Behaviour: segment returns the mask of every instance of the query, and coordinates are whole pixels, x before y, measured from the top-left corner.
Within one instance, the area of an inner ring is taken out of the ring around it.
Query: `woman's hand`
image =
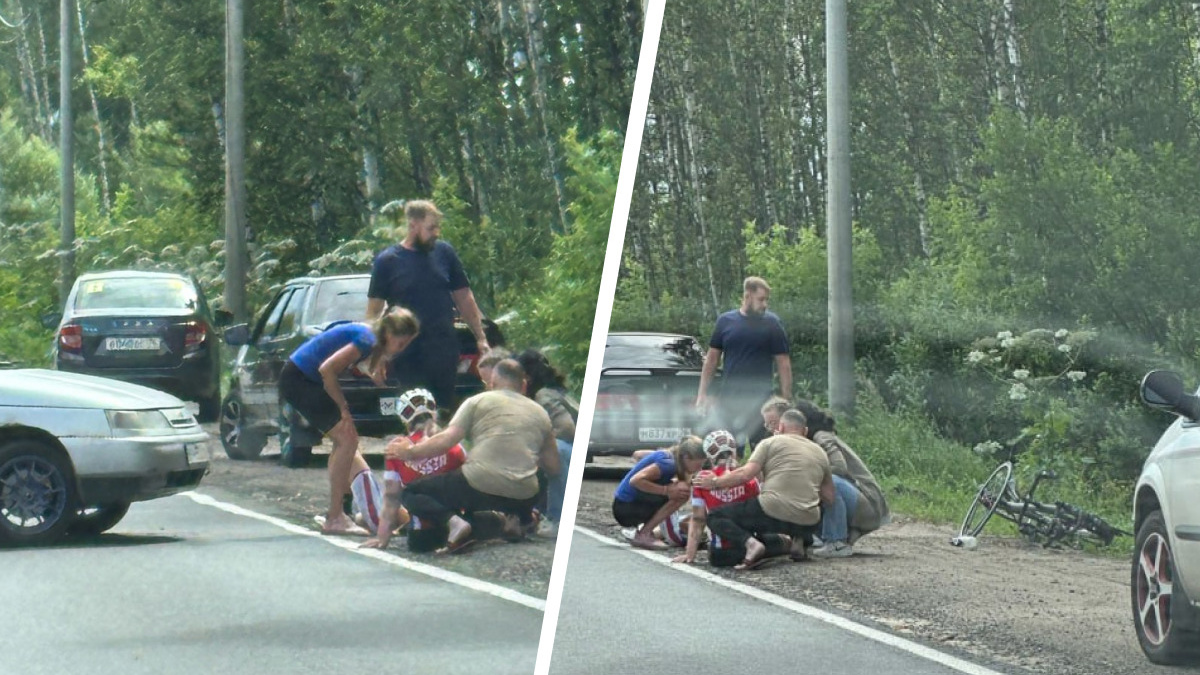
[[[686,499],[690,494],[691,490],[691,486],[682,482],[676,481],[667,486],[667,495],[668,499]]]
[[[694,563],[694,559],[690,557],[686,554],[680,554],[671,559],[671,563],[685,563],[690,564]]]

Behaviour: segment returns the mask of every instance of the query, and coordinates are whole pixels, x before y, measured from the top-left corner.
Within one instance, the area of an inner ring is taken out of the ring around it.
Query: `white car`
[[[1194,599],[1200,599],[1200,396],[1186,392],[1179,376],[1167,371],[1155,371],[1146,375],[1141,386],[1141,399],[1149,406],[1171,412],[1179,417],[1163,434],[1146,460],[1134,492],[1134,516],[1136,543],[1131,572],[1131,598],[1135,628],[1141,647],[1151,662],[1162,664],[1176,664],[1196,661],[1200,656],[1200,612]]]
[[[179,398],[149,388],[105,378],[46,370],[0,370],[0,544],[49,544],[67,533],[98,534],[116,525],[134,501],[153,499],[196,487],[208,470],[207,435]]]

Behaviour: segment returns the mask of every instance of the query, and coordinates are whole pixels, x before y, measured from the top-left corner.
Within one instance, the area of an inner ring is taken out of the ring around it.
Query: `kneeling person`
[[[389,444],[385,464],[383,504],[379,511],[376,537],[365,542],[361,547],[374,548],[386,548],[395,528],[409,524],[408,547],[415,552],[431,552],[445,545],[448,534],[446,530],[413,518],[403,506],[401,497],[404,487],[423,477],[436,475],[459,469],[465,462],[463,447],[457,443],[444,454],[420,460],[403,461],[392,451],[401,445],[399,436]],[[409,432],[406,441],[416,444],[441,430],[437,422],[437,402],[428,390],[415,389],[406,392],[398,398],[397,413]]]
[[[542,468],[547,477],[557,475],[561,467],[550,419],[542,407],[521,393],[525,375],[516,361],[506,360],[496,364],[492,380],[494,388],[467,399],[445,429],[415,444],[403,439],[397,441],[394,453],[405,462],[441,455],[465,439],[471,445],[464,464],[459,469],[422,478],[407,486],[402,497],[404,507],[424,524],[449,528],[448,550],[453,552],[473,543],[472,526],[461,514],[496,510],[509,516],[509,531],[518,536],[533,525],[532,509],[539,493],[538,468]]]
[[[752,479],[744,484],[724,489],[709,489],[694,487],[692,495],[692,511],[687,531],[685,553],[674,558],[673,562],[692,563],[705,535],[707,517],[710,512],[725,506],[746,501],[759,495],[760,485],[758,479]],[[704,440],[704,448],[711,470],[700,473],[721,476],[737,468],[738,443],[730,431],[718,430],[708,434]],[[715,567],[732,567],[742,562],[746,556],[746,550],[741,542],[723,538],[714,533],[709,534],[709,564]],[[762,535],[761,541],[767,547],[763,559],[786,554],[790,547],[790,537],[780,534],[769,533]]]
[[[770,534],[787,534],[792,537],[792,556],[798,560],[804,556],[803,541],[815,533],[819,524],[822,504],[832,504],[834,489],[829,461],[822,448],[803,436],[806,424],[803,414],[793,409],[782,414],[776,434],[758,445],[745,465],[720,476],[710,473],[698,476],[693,485],[708,490],[738,486],[762,476],[760,495],[715,510],[708,518],[708,526],[717,536],[743,545],[747,553],[738,569],[753,569],[763,562],[768,551],[763,539]]]

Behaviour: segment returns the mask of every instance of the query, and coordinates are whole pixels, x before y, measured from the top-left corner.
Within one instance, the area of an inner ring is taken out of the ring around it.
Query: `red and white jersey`
[[[692,493],[692,506],[703,508],[708,512],[720,507],[741,502],[759,495],[760,491],[760,484],[757,478],[738,486],[710,490],[694,486]],[[710,548],[722,549],[729,548],[730,544],[714,534],[710,531]],[[729,471],[726,467],[718,467],[712,472],[718,476],[723,475]]]
[[[420,478],[444,473],[455,470],[463,465],[466,459],[462,446],[458,444],[442,455],[417,460],[403,461],[390,457],[386,459],[384,477],[385,481],[399,481],[402,486],[407,485]],[[408,437],[415,444],[424,439],[424,432],[418,431]]]

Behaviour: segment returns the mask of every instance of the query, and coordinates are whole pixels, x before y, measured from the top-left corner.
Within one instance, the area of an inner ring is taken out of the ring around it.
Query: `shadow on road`
[[[101,535],[87,536],[70,536],[47,548],[119,548],[150,545],[174,543],[185,541],[183,537],[160,535],[113,533],[106,533]]]

